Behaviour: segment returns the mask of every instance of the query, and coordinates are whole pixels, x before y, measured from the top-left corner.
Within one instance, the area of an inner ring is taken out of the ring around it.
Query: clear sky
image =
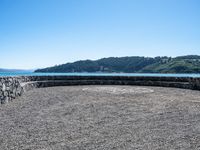
[[[0,68],[16,68],[23,69],[40,68],[68,62],[72,62],[77,60],[92,59],[96,59],[104,57],[137,56],[174,56],[192,54],[200,55],[200,0],[0,0]]]

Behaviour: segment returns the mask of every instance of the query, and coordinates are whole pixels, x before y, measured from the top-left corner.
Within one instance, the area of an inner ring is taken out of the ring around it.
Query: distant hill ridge
[[[104,58],[97,60],[91,61],[93,60],[85,60],[77,61],[72,63],[68,63],[51,67],[36,70],[35,72],[63,72],[67,73],[76,72],[115,72],[120,73],[118,72],[131,73],[200,73],[200,56],[196,55],[188,55],[186,56],[182,56],[176,57],[174,58],[165,56],[163,57],[157,56],[159,57],[141,57],[137,56],[127,57],[114,57]]]
[[[0,68],[0,72],[22,72],[26,70],[18,69],[8,69]]]

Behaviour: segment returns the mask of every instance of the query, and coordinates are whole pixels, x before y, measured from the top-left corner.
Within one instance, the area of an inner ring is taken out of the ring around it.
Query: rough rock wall
[[[200,78],[178,77],[148,77],[140,76],[134,77],[128,76],[130,77],[124,76],[22,76],[20,77],[1,77],[0,80],[0,103],[3,104],[8,102],[19,96],[24,92],[30,90],[34,88],[43,87],[58,86],[79,85],[136,85],[155,86],[172,87],[183,88],[187,89],[200,90]]]
[[[20,84],[20,80],[17,79],[19,78],[10,77],[6,77],[4,78],[0,78],[0,100],[1,104],[5,103],[15,98],[16,97],[21,95],[23,91],[23,90]]]
[[[37,82],[35,83],[31,83],[32,80],[35,80],[35,77],[21,76],[23,77],[0,77],[0,104],[4,104],[10,101],[11,101],[17,97],[22,95],[23,93],[24,92],[33,88],[36,88],[37,86]]]

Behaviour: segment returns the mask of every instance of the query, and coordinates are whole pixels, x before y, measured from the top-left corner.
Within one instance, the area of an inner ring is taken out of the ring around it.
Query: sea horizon
[[[19,72],[0,72],[0,77],[7,77],[24,76],[148,76],[165,77],[200,77],[200,73],[114,73],[96,72],[91,73],[89,72],[83,72],[65,73],[42,73],[26,71],[22,72],[21,71]]]

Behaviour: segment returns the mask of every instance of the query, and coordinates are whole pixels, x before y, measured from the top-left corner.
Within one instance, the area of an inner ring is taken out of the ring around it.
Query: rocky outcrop
[[[196,90],[200,90],[200,78],[182,77],[155,77],[135,76],[137,77],[129,76],[24,76],[20,77],[1,77],[0,80],[0,100],[1,104],[3,104],[13,100],[15,98],[21,95],[25,92],[34,88],[46,87],[55,86],[59,86],[80,85],[133,85],[154,86],[172,87],[190,89]]]

